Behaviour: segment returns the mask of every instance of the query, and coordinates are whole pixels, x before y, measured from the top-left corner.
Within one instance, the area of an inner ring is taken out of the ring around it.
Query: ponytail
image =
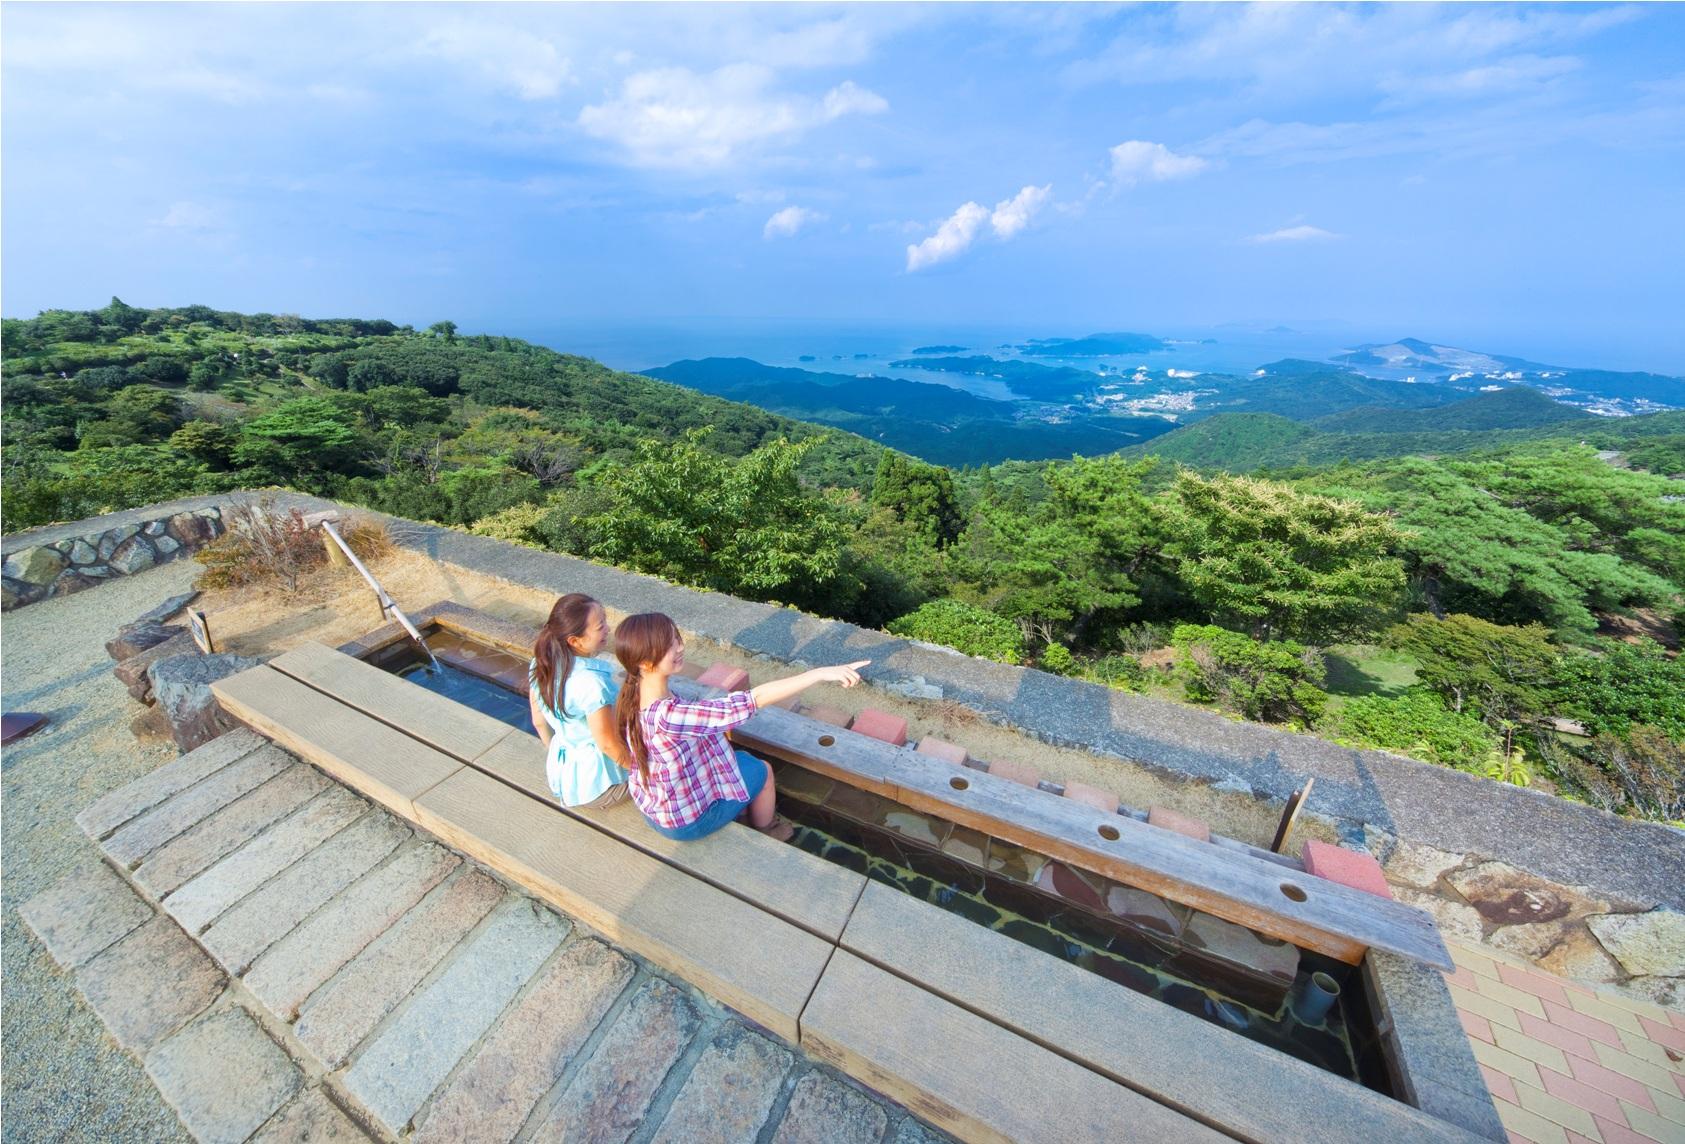
[[[615,709],[615,720],[619,734],[627,746],[635,771],[642,774],[647,764],[647,749],[639,716],[641,709],[641,671],[635,666],[628,669],[624,683],[616,700]]]
[[[681,638],[678,628],[668,616],[658,613],[631,615],[618,625],[614,634],[615,654],[627,675],[616,702],[615,715],[618,731],[627,746],[637,772],[642,774],[647,764],[648,752],[641,722],[641,688],[643,665],[658,663]]]
[[[575,654],[567,638],[585,635],[591,623],[593,611],[601,606],[595,599],[580,593],[570,593],[559,598],[535,640],[534,653],[533,681],[541,702],[560,718],[566,680],[571,672]]]

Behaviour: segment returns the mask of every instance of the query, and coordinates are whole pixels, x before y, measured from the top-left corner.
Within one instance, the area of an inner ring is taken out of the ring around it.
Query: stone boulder
[[[222,711],[210,687],[213,682],[259,665],[259,659],[230,653],[219,653],[214,655],[179,656],[158,660],[148,669],[154,700],[169,721],[172,737],[180,751],[185,753],[239,726],[238,722]]]
[[[114,660],[120,663],[146,650],[185,632],[185,628],[179,625],[167,625],[153,621],[139,621],[121,627],[116,637],[105,644],[108,655]]]
[[[220,535],[222,528],[219,514],[214,510],[201,510],[180,513],[165,522],[165,533],[178,543],[189,548],[195,548]]]
[[[1635,976],[1685,976],[1685,915],[1662,907],[1645,913],[1631,914],[1604,914],[1588,918],[1586,922],[1601,944],[1626,972]]]
[[[114,548],[107,561],[110,567],[120,574],[129,575],[149,568],[158,562],[158,553],[144,536],[137,534],[127,538]]]
[[[107,531],[101,535],[97,548],[98,558],[102,561],[109,561],[111,557],[118,547],[139,532],[138,526],[128,525],[114,528]]]
[[[28,585],[41,586],[51,585],[66,566],[67,558],[53,547],[37,546],[21,550],[6,558],[3,571],[5,577]]]
[[[135,699],[146,704],[154,703],[149,671],[154,664],[173,657],[194,656],[200,653],[190,633],[182,631],[167,640],[144,650],[117,664],[112,672]]]

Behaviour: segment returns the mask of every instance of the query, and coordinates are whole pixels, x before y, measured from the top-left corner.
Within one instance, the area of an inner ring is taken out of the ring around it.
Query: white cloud
[[[735,198],[737,202],[748,205],[755,205],[781,203],[786,200],[786,193],[780,189],[752,189],[736,193]]]
[[[1286,242],[1323,241],[1342,238],[1343,236],[1318,227],[1306,224],[1301,224],[1280,229],[1270,232],[1249,237],[1246,241],[1255,244]]]
[[[223,224],[220,212],[213,207],[190,201],[177,201],[171,205],[163,216],[152,221],[150,225],[161,228],[193,232],[208,232],[222,229]]]
[[[1003,239],[1009,239],[1027,226],[1038,211],[1051,195],[1051,184],[1038,187],[1031,185],[1025,187],[1015,196],[998,204],[990,217],[990,223],[996,235]]]
[[[831,120],[851,113],[878,114],[888,110],[889,104],[883,97],[867,89],[861,88],[852,81],[845,81],[825,94],[823,105],[826,117]]]
[[[774,71],[758,64],[734,64],[701,75],[684,68],[666,68],[635,73],[624,80],[619,94],[603,103],[585,106],[577,120],[587,134],[619,144],[635,164],[654,167],[708,167],[722,165],[744,151],[767,142],[794,138],[822,124],[850,114],[873,114],[888,109],[885,99],[848,81],[819,98],[773,91]]]
[[[769,240],[782,237],[792,237],[809,224],[824,220],[827,216],[822,213],[798,206],[788,206],[773,214],[767,221],[763,229],[763,238]]]
[[[940,225],[936,232],[917,244],[907,246],[907,272],[914,272],[956,257],[970,247],[983,223],[990,218],[990,211],[976,202],[966,202]]]
[[[549,39],[516,28],[463,20],[437,26],[429,31],[418,46],[422,53],[466,66],[497,86],[510,89],[523,100],[544,100],[556,97],[571,77],[571,63]]]
[[[906,271],[914,272],[957,257],[968,249],[980,235],[986,222],[996,237],[1004,241],[1012,238],[1026,228],[1043,205],[1051,198],[1052,185],[1026,185],[1015,195],[998,203],[992,211],[973,201],[963,204],[926,239],[907,247]],[[923,229],[916,224],[880,223],[868,228],[874,230],[896,227]]]
[[[1112,179],[1119,186],[1128,187],[1144,181],[1165,181],[1192,177],[1209,167],[1209,161],[1196,155],[1175,153],[1162,144],[1137,140],[1122,142],[1110,149]]]

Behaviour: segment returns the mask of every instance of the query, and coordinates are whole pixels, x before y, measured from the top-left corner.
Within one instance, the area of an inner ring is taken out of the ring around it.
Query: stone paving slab
[[[292,816],[208,868],[165,899],[165,907],[191,934],[200,932],[219,915],[363,814],[369,805],[344,787],[333,787]]]
[[[505,890],[495,879],[472,866],[439,887],[352,960],[336,978],[325,985],[303,1005],[294,1030],[304,1045],[330,1068],[338,1068],[376,1025],[393,1010],[476,925],[504,898]]]
[[[242,756],[267,745],[267,740],[246,729],[236,729],[160,767],[143,777],[103,796],[76,815],[75,821],[91,838],[101,839],[123,824],[174,794],[189,787]]]
[[[435,844],[412,839],[399,847],[392,859],[341,892],[321,910],[263,953],[244,975],[245,985],[269,1010],[290,1021],[306,998],[409,910],[459,865],[459,858]]]
[[[739,1024],[723,1027],[699,1057],[653,1138],[654,1144],[692,1144],[700,1140],[749,1144],[758,1138],[793,1060],[790,1051]]]
[[[302,1073],[244,1009],[234,1006],[203,1016],[153,1048],[145,1058],[146,1071],[187,1128],[201,1144],[240,1144],[268,1120],[302,1085]]]
[[[285,817],[328,788],[328,780],[314,768],[302,763],[295,763],[269,781],[217,811],[144,858],[131,874],[136,882],[156,899],[161,899],[266,828]]]
[[[550,1091],[636,972],[633,962],[597,940],[575,940],[540,971],[531,989],[499,1019],[482,1044],[437,1095],[411,1138],[419,1144],[448,1144],[467,1139],[488,1142],[513,1140],[537,1102]]]
[[[101,847],[110,859],[130,869],[145,857],[215,812],[274,777],[293,763],[291,757],[274,746],[266,746],[218,770],[203,780],[173,795],[118,829],[101,843]]]
[[[701,1023],[701,1016],[682,990],[657,977],[638,985],[635,993],[529,1138],[536,1144],[565,1140],[572,1144],[624,1144],[645,1121],[649,1107],[674,1064],[683,1055]]]
[[[317,1086],[302,1092],[277,1114],[250,1140],[250,1144],[363,1144],[375,1140],[333,1102],[322,1087]]]
[[[78,870],[21,906],[21,917],[42,941],[56,962],[66,968],[77,968],[152,918],[155,912],[120,876],[103,864]]]
[[[560,916],[524,898],[511,896],[433,981],[423,986],[376,1037],[356,1055],[342,1079],[345,1090],[394,1134],[401,1133],[417,1111],[566,936],[572,925]]]
[[[882,1106],[860,1091],[816,1069],[808,1073],[796,1084],[785,1112],[772,1139],[772,1144],[878,1144],[888,1126],[888,1115]]]
[[[212,960],[170,918],[158,915],[76,971],[76,985],[122,1047],[141,1054],[210,1005],[222,991],[227,980]]]
[[[201,943],[229,972],[241,975],[258,955],[282,938],[350,883],[377,865],[412,834],[407,825],[388,815],[377,812],[365,815],[330,838],[224,913],[200,936]]]

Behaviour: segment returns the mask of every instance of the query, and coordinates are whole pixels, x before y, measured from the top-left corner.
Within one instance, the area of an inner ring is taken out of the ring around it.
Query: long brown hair
[[[561,689],[572,669],[575,653],[567,641],[569,637],[581,637],[590,629],[594,611],[602,607],[596,599],[580,593],[570,593],[557,600],[534,643],[534,680],[540,700],[560,717],[562,704]]]
[[[630,752],[637,771],[642,772],[647,762],[647,749],[639,716],[643,665],[658,663],[681,638],[678,627],[667,614],[645,613],[628,616],[616,627],[614,635],[615,653],[626,673],[626,680],[618,695],[615,714],[618,729]]]

